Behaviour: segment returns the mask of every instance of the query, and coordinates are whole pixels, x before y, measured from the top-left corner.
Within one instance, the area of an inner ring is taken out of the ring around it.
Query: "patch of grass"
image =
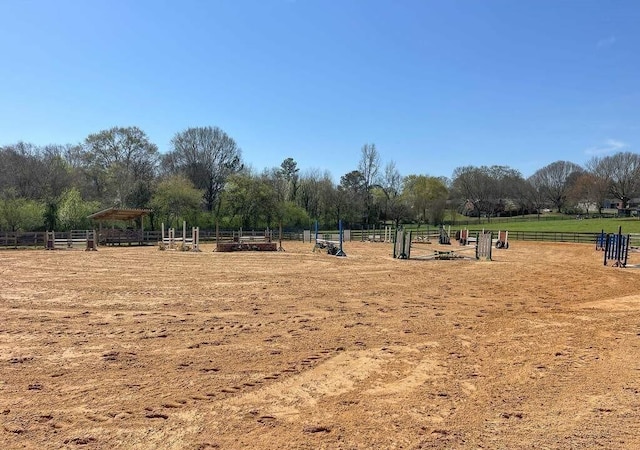
[[[616,233],[621,225],[623,233],[640,233],[640,221],[636,218],[595,218],[593,219],[542,220],[537,220],[533,219],[529,220],[493,221],[479,224],[471,222],[467,225],[460,227],[452,227],[452,229],[469,228],[477,229],[482,228],[488,230],[529,231],[550,231],[557,232],[596,233],[603,230],[608,233]]]
[[[501,229],[519,231],[564,231],[578,233],[597,233],[603,230],[607,233],[616,233],[621,225],[623,233],[640,233],[640,220],[633,218],[616,218],[614,219],[580,219],[568,220],[520,222],[509,222],[501,224]],[[499,229],[492,226],[491,229]]]
[[[463,216],[457,220],[456,225],[451,225],[451,230],[468,229],[476,230],[481,229],[496,231],[500,230],[517,231],[539,231],[589,233],[596,233],[603,230],[607,233],[615,233],[621,225],[623,233],[640,233],[640,218],[600,218],[578,219],[570,216],[553,214],[545,214],[539,218],[535,215],[525,217],[507,218],[493,218],[489,221],[485,218],[479,220]],[[432,225],[420,225],[419,231],[434,230],[438,229]],[[413,230],[418,229],[416,225],[405,225],[405,228]]]

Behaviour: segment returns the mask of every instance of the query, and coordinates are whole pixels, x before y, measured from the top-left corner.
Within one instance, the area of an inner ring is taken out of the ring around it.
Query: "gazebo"
[[[149,209],[117,208],[113,207],[95,213],[88,216],[89,219],[97,221],[99,225],[98,236],[98,245],[120,245],[124,243],[130,245],[134,244],[145,245],[144,224],[144,217],[152,213],[154,210]],[[102,229],[104,222],[110,222],[119,221],[131,223],[138,219],[140,220],[140,228],[138,229],[129,226],[125,229],[119,229],[112,225],[111,228]]]

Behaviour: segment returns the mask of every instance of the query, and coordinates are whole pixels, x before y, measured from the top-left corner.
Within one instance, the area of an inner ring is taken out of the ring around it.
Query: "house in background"
[[[622,202],[618,199],[608,199],[604,201],[604,209],[613,209],[617,211],[618,217],[635,217],[639,215],[640,207],[640,198],[634,198],[629,200],[627,204],[627,208],[623,208]]]

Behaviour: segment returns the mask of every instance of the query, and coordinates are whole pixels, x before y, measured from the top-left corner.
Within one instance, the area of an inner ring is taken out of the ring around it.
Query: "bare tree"
[[[620,200],[622,204],[622,208],[626,208],[629,201],[635,196],[640,195],[640,155],[629,152],[620,152],[613,155],[600,158],[595,158],[588,162],[588,166],[597,177],[607,180],[608,184],[609,192],[613,198]]]
[[[303,208],[311,218],[319,218],[319,202],[318,189],[322,176],[318,169],[309,169],[302,174],[300,178],[297,199],[297,204]]]
[[[496,211],[502,214],[512,215],[524,212],[526,208],[526,202],[523,197],[522,193],[526,188],[527,182],[518,170],[505,166],[492,166],[492,174],[497,180],[496,203]]]
[[[42,187],[42,198],[51,199],[58,198],[72,185],[74,176],[73,169],[68,163],[65,158],[65,154],[69,146],[55,145],[47,145],[40,150],[40,157],[43,169],[39,177]]]
[[[13,195],[20,197],[33,199],[41,197],[41,178],[42,164],[38,157],[38,148],[33,144],[22,142],[3,147],[0,152],[0,156],[2,160],[0,167],[0,191],[12,189]]]
[[[563,208],[566,202],[568,194],[571,188],[571,182],[575,180],[577,175],[583,172],[582,167],[574,163],[566,161],[556,161],[536,171],[530,178],[530,182],[538,191],[543,198],[544,198],[560,212]]]
[[[482,213],[490,213],[490,208],[488,207],[495,195],[496,188],[494,179],[492,179],[486,166],[481,167],[467,166],[456,168],[453,173],[453,179],[452,186],[454,195],[463,209],[472,208],[479,220]]]
[[[527,207],[537,212],[538,220],[543,208],[545,208],[549,203],[544,194],[544,191],[538,184],[540,178],[531,176],[526,181],[526,183],[523,187],[521,194],[527,203]]]
[[[313,168],[307,170],[300,176],[296,199],[297,205],[304,209],[309,217],[313,219],[320,219],[331,215],[333,218],[333,213],[327,215],[327,209],[333,209],[331,202],[335,194],[336,188],[332,180],[331,174],[327,171],[322,172],[318,169]]]
[[[373,188],[373,193],[374,205],[377,205],[380,212],[380,219],[385,220],[392,220],[397,225],[404,219],[410,217],[409,208],[406,199],[403,195],[403,178],[398,170],[394,161],[391,161],[385,165],[383,173],[379,180],[379,184]]]
[[[164,158],[164,164],[171,173],[183,173],[190,179],[196,188],[203,191],[204,202],[208,211],[213,211],[228,178],[242,169],[241,151],[234,140],[218,127],[199,127],[189,128],[176,134],[171,141],[172,149]]]
[[[496,165],[491,167],[484,166],[478,167],[468,166],[455,169],[453,183],[453,193],[463,208],[472,208],[478,216],[484,214],[489,217],[507,212],[511,212],[514,208],[510,205],[516,205],[514,199],[518,194],[518,184],[522,181],[522,177],[518,171],[509,167]]]
[[[600,214],[602,209],[606,195],[609,191],[609,185],[606,179],[601,178],[590,172],[584,172],[579,175],[568,192],[568,199],[580,209],[588,213],[592,205]]]
[[[50,200],[58,197],[71,185],[73,180],[72,173],[73,169],[66,161],[64,157],[64,146],[52,145],[41,147],[28,143],[18,142],[19,143],[0,148],[0,159],[2,163],[0,167],[0,191],[11,188],[14,193],[20,197],[37,200]]]
[[[372,214],[373,199],[371,193],[372,188],[379,184],[380,156],[376,148],[375,144],[365,144],[361,150],[361,157],[358,166],[358,171],[362,178],[362,184],[364,191],[365,222],[369,224],[370,220],[373,219]]]

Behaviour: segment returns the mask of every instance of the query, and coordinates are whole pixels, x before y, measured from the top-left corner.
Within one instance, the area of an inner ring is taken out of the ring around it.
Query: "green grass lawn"
[[[529,221],[519,221],[493,222],[480,225],[480,227],[489,230],[528,231],[578,232],[592,232],[596,233],[602,230],[608,233],[616,233],[621,225],[623,233],[640,233],[640,221],[636,218],[598,218],[596,219],[584,219],[562,220],[540,221],[535,220]],[[469,228],[473,227],[470,223]]]
[[[640,233],[640,220],[637,218],[596,218],[584,219],[568,218],[564,220],[537,220],[536,216],[532,216],[524,221],[522,217],[513,219],[505,218],[491,220],[483,219],[480,223],[472,218],[466,218],[457,221],[458,225],[452,225],[450,229],[455,230],[467,228],[476,230],[481,229],[497,231],[499,230],[516,231],[545,231],[558,232],[595,233],[599,232],[603,230],[607,233],[613,233],[618,231],[618,227],[622,226],[622,233]],[[423,224],[419,230],[426,230],[427,226]],[[429,228],[433,229],[435,227],[431,226]],[[415,229],[415,226],[410,228]]]

